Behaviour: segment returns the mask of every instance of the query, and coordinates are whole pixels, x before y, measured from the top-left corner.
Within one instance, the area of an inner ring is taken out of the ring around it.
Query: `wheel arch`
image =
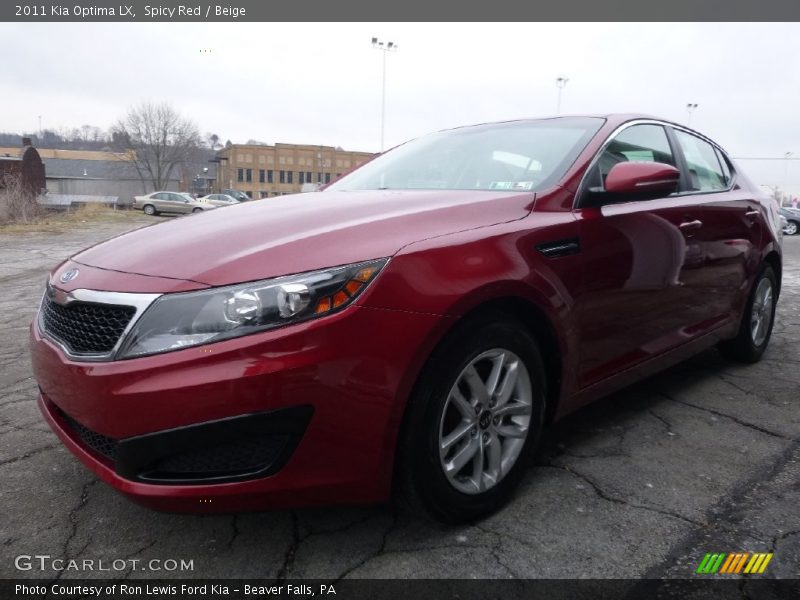
[[[464,321],[475,318],[483,314],[489,313],[506,314],[523,323],[528,331],[533,335],[540,347],[545,370],[546,384],[546,408],[545,423],[549,423],[554,417],[560,396],[563,372],[562,348],[553,322],[543,309],[530,299],[518,296],[503,296],[486,301],[474,307],[463,315],[451,325],[448,333]],[[445,339],[443,335],[436,347]]]
[[[563,349],[554,322],[544,309],[529,298],[515,295],[504,295],[485,300],[470,308],[448,323],[447,328],[440,332],[436,339],[427,349],[420,362],[420,366],[412,376],[413,380],[408,389],[394,440],[391,447],[393,451],[392,487],[396,488],[399,483],[398,476],[401,471],[403,459],[402,444],[407,435],[411,402],[425,375],[427,367],[438,348],[464,323],[487,314],[506,315],[521,322],[537,341],[544,365],[546,381],[546,405],[544,423],[546,427],[555,417],[560,399],[564,372]]]
[[[424,376],[426,367],[437,350],[456,329],[468,321],[489,313],[503,314],[522,322],[539,344],[544,364],[546,383],[546,403],[545,424],[550,423],[557,412],[564,375],[563,345],[558,335],[552,319],[543,308],[529,298],[516,295],[504,295],[485,300],[473,306],[448,323],[446,328],[439,332],[434,341],[430,343],[419,363],[419,367],[411,375],[412,381],[406,386],[407,392],[393,446],[395,452],[394,465],[396,471],[400,454],[397,447],[404,437],[411,399]]]

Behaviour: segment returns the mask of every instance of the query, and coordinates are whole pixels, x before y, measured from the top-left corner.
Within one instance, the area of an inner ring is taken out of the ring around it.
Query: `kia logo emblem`
[[[60,283],[66,283],[73,280],[77,277],[79,273],[79,269],[73,268],[64,272],[60,277]]]

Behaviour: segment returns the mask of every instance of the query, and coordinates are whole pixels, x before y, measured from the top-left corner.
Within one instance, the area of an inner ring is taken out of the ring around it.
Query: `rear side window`
[[[723,175],[725,179],[726,186],[730,186],[733,178],[730,166],[727,160],[724,156],[719,149],[715,148],[716,154],[722,170]]]
[[[727,189],[730,175],[726,176],[715,148],[707,142],[691,134],[679,130],[675,130],[676,137],[684,154],[687,164],[689,179],[689,186],[691,191],[714,191]]]

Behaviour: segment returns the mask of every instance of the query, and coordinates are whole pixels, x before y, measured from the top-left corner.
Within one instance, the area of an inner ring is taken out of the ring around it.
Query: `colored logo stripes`
[[[737,574],[741,573],[750,574],[760,574],[764,572],[768,564],[773,557],[773,553],[757,553],[740,552],[736,553],[707,553],[697,569],[696,573],[701,574]]]

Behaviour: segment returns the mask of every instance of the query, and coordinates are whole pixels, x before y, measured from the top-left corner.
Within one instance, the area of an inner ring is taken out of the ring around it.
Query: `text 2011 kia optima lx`
[[[758,361],[768,343],[781,279],[780,235],[777,211],[715,143],[685,127],[651,118],[617,115],[516,121],[462,128],[428,135],[386,153],[320,192],[255,202],[137,230],[80,252],[53,271],[31,332],[33,361],[43,414],[66,446],[104,481],[147,506],[178,511],[240,511],[292,505],[377,502],[388,498],[394,486],[441,520],[473,519],[500,506],[520,479],[543,427],[586,403],[715,344],[735,360]]]

